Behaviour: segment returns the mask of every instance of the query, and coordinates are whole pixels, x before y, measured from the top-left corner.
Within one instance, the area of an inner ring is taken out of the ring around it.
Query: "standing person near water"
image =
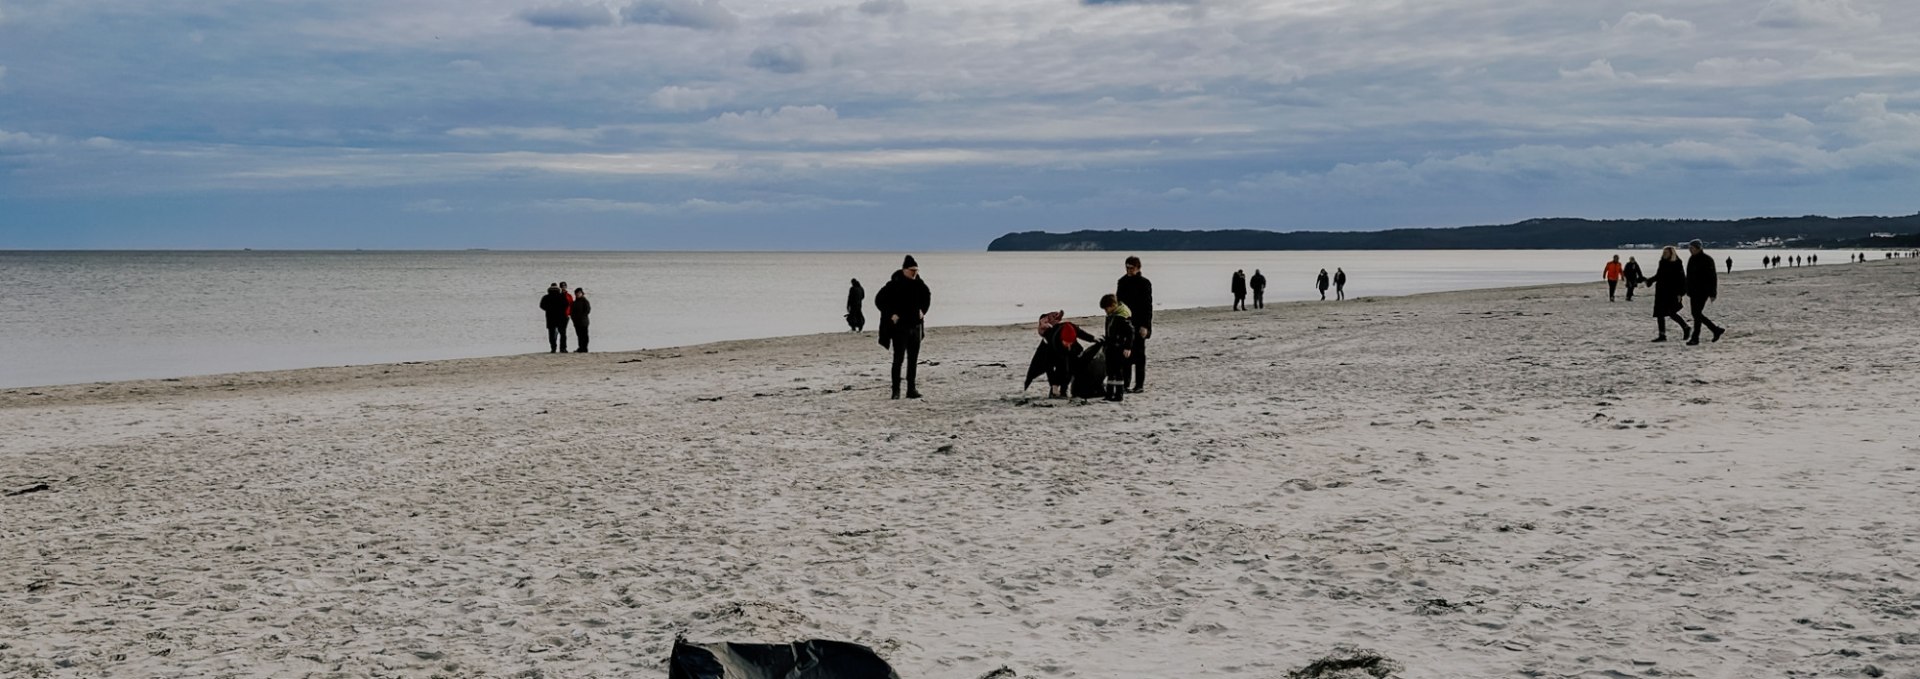
[[[591,305],[587,298],[585,288],[575,288],[574,293],[574,299],[569,308],[569,313],[576,336],[577,346],[575,353],[588,353]]]
[[[1686,285],[1692,319],[1694,323],[1694,331],[1688,345],[1699,345],[1701,330],[1712,331],[1712,341],[1717,342],[1725,331],[1704,314],[1707,303],[1717,297],[1716,261],[1704,252],[1702,241],[1696,239],[1691,241],[1688,246],[1691,255],[1687,264]]]
[[[1603,278],[1607,281],[1610,302],[1615,301],[1616,292],[1623,275],[1623,267],[1618,255],[1614,255],[1611,261],[1606,264],[1603,270]]]
[[[1337,300],[1345,300],[1344,289],[1347,280],[1347,276],[1342,268],[1336,268],[1333,279]]]
[[[865,319],[862,307],[866,297],[864,289],[857,279],[852,279],[846,303],[845,319],[849,326],[851,332],[859,332],[864,329]]]
[[[1691,332],[1687,324],[1678,314],[1682,307],[1680,299],[1686,292],[1687,283],[1685,270],[1674,246],[1667,246],[1663,250],[1655,275],[1646,281],[1654,290],[1654,313],[1660,333],[1652,342],[1667,342],[1666,321],[1670,318],[1678,324],[1685,339],[1690,339]]]
[[[570,303],[557,284],[550,284],[545,295],[540,300],[539,307],[544,312],[551,353],[566,352],[568,313]]]
[[[1116,300],[1127,306],[1132,313],[1132,320],[1137,334],[1131,357],[1132,374],[1130,393],[1141,393],[1144,388],[1147,342],[1152,337],[1153,292],[1151,281],[1141,273],[1142,263],[1138,256],[1129,256],[1124,260],[1125,274],[1116,282]]]
[[[1626,301],[1634,301],[1635,288],[1645,283],[1646,279],[1640,266],[1634,258],[1630,256],[1622,271],[1626,287]]]
[[[1321,301],[1325,301],[1327,292],[1329,288],[1329,275],[1326,270],[1321,269],[1317,276],[1315,285],[1320,295]]]
[[[1264,291],[1267,285],[1267,278],[1257,269],[1249,281],[1253,297],[1253,308],[1260,309],[1264,309]]]
[[[1730,256],[1725,260],[1726,272],[1731,273],[1734,265],[1734,261]]]
[[[1247,292],[1247,281],[1243,270],[1236,270],[1233,275],[1230,284],[1230,290],[1234,298],[1233,306],[1233,310],[1245,310],[1245,300]]]
[[[1104,384],[1105,401],[1123,402],[1132,354],[1132,345],[1136,332],[1130,319],[1130,312],[1127,306],[1119,302],[1115,294],[1106,294],[1099,301],[1100,308],[1106,313],[1103,349],[1105,354],[1106,376]]]
[[[924,334],[925,315],[930,306],[930,289],[919,276],[919,269],[915,258],[908,254],[904,260],[901,269],[893,273],[891,278],[873,298],[881,316],[879,343],[883,346],[891,345],[893,356],[891,373],[892,399],[901,398],[902,368],[904,363],[906,370],[907,398],[916,399],[923,397],[917,390],[917,362]]]

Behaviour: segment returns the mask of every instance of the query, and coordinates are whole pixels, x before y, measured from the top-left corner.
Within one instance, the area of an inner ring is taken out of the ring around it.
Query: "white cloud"
[[[461,127],[448,130],[446,134],[456,137],[476,139],[504,139],[526,141],[580,143],[593,142],[601,133],[601,129],[597,128],[527,127],[495,126],[493,127]]]
[[[1769,58],[1740,58],[1716,57],[1703,60],[1695,64],[1693,70],[1696,74],[1719,80],[1736,80],[1769,76],[1786,71],[1786,66],[1779,61]]]
[[[431,198],[410,202],[403,206],[403,211],[414,213],[448,213],[455,210],[448,201],[438,198]]]
[[[781,212],[800,210],[813,210],[840,207],[868,207],[880,205],[874,201],[837,199],[807,196],[803,197],[784,197],[769,199],[721,200],[702,198],[691,198],[673,202],[655,202],[586,198],[573,198],[539,201],[533,205],[542,210],[571,212],[624,213],[651,215]]]
[[[1623,74],[1616,71],[1607,59],[1596,59],[1583,68],[1570,71],[1562,68],[1559,73],[1562,78],[1568,80],[1614,81],[1632,77],[1631,74]]]
[[[720,4],[719,0],[637,0],[622,10],[622,17],[630,24],[651,24],[682,27],[700,30],[728,30],[738,26],[739,20],[735,14]]]
[[[1627,35],[1636,34],[1647,34],[1672,37],[1685,37],[1693,34],[1694,26],[1690,21],[1668,18],[1658,14],[1633,11],[1622,16],[1620,20],[1609,25],[1603,22],[1603,28],[1610,33]]]
[[[992,209],[1017,209],[1034,207],[1039,204],[1023,195],[1015,195],[1006,199],[981,201],[976,205],[981,208]]]
[[[662,110],[680,112],[706,110],[731,98],[731,92],[725,89],[675,86],[664,86],[649,96],[648,101],[654,107]]]
[[[1769,0],[1768,4],[1761,9],[1755,20],[1758,25],[1774,28],[1803,28],[1823,26],[1856,27],[1875,27],[1881,22],[1879,14],[1854,8],[1848,0]]]

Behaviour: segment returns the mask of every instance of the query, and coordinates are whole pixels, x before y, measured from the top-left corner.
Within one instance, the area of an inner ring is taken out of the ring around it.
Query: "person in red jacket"
[[[1608,284],[1610,302],[1615,301],[1616,292],[1623,274],[1623,267],[1618,255],[1614,255],[1611,261],[1604,266],[1603,275]]]

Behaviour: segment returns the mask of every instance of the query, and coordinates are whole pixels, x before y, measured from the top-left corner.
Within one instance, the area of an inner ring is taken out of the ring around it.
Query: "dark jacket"
[[[1318,274],[1316,280],[1316,289],[1323,291],[1327,290],[1329,287],[1329,276],[1323,272]]]
[[[1691,255],[1688,261],[1686,276],[1686,294],[1698,301],[1703,301],[1717,297],[1717,263],[1713,257],[1703,252]]]
[[[1646,280],[1643,272],[1637,261],[1630,261],[1625,266],[1623,270],[1623,278],[1626,284],[1630,287],[1640,285]]]
[[[1647,284],[1654,288],[1654,317],[1662,317],[1679,312],[1682,307],[1681,298],[1686,292],[1688,277],[1680,261],[1661,259],[1659,263],[1655,275],[1647,280]]]
[[[919,332],[923,324],[922,314],[930,308],[930,290],[923,278],[908,279],[903,270],[897,270],[888,283],[874,295],[875,305],[880,314],[880,341],[884,347],[895,337]],[[890,317],[897,315],[899,322],[892,321]]]
[[[1257,292],[1265,289],[1267,285],[1267,279],[1262,273],[1256,273],[1250,280],[1251,289]]]
[[[568,317],[569,304],[565,296],[556,290],[549,292],[541,298],[539,306],[545,313],[546,319],[549,324],[564,325]]]
[[[1134,347],[1136,333],[1135,326],[1128,317],[1115,314],[1108,314],[1105,321],[1105,336],[1102,340],[1109,374],[1123,374],[1129,364],[1121,353]]]
[[[590,321],[591,305],[590,301],[584,297],[576,297],[572,303],[570,309],[570,315],[573,322],[576,326],[584,326],[588,325]]]
[[[1236,296],[1244,296],[1246,292],[1246,279],[1244,274],[1236,272],[1232,277],[1230,290]]]
[[[1339,287],[1344,287],[1347,281],[1347,275],[1342,271],[1334,273],[1334,284]]]
[[[862,305],[866,297],[866,293],[863,287],[855,282],[849,289],[847,301],[847,313],[854,315],[861,315]]]
[[[1134,324],[1139,328],[1151,329],[1152,325],[1153,294],[1152,283],[1143,275],[1136,275],[1121,276],[1116,285],[1116,297],[1132,311]]]

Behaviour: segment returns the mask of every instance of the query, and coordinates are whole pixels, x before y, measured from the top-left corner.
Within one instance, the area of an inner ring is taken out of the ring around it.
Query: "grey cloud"
[[[804,72],[811,66],[807,56],[799,47],[790,44],[763,46],[754,50],[748,57],[748,65],[754,68],[782,74],[792,74]]]
[[[1770,0],[1754,20],[1758,25],[1773,28],[1804,28],[1826,26],[1856,26],[1865,27],[1878,26],[1881,18],[1875,13],[1854,8],[1848,0]]]
[[[840,7],[819,10],[796,12],[781,15],[775,19],[776,23],[783,26],[798,27],[810,27],[827,25],[837,20],[843,11]]]
[[[1082,5],[1091,6],[1145,5],[1198,5],[1200,0],[1080,0]]]
[[[903,14],[908,11],[908,4],[903,0],[867,0],[858,5],[858,12],[869,15],[888,15]]]
[[[637,24],[650,24],[683,27],[699,30],[728,30],[736,27],[739,21],[737,16],[720,4],[719,0],[639,0],[625,7],[621,15],[627,22]]]
[[[594,3],[581,4],[556,4],[525,10],[515,16],[531,25],[544,28],[581,30],[595,27],[612,25],[615,21],[612,12],[605,5]]]
[[[1620,34],[1635,34],[1642,33],[1661,34],[1678,37],[1691,35],[1694,31],[1694,24],[1685,20],[1669,18],[1656,13],[1627,12],[1620,20],[1605,27],[1609,32]]]

